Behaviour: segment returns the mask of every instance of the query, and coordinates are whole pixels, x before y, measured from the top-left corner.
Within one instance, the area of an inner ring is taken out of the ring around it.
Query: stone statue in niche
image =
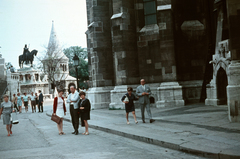
[[[219,50],[219,56],[225,58],[226,49],[225,48],[223,45],[224,44],[221,44]]]

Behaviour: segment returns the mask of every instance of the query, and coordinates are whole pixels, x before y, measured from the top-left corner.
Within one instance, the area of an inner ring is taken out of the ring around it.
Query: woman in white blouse
[[[60,123],[56,126],[58,126],[59,134],[60,135],[64,135],[65,133],[63,131],[63,118],[65,114],[66,116],[66,108],[63,96],[61,95],[63,95],[63,91],[61,90],[59,91],[58,92],[58,97],[55,97],[54,99],[53,110],[53,114],[59,116],[61,118]]]

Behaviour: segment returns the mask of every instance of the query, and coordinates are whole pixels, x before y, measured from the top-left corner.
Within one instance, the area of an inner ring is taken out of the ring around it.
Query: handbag
[[[16,113],[11,113],[11,115],[10,119],[12,122],[12,124],[18,124],[19,122],[18,118]]]
[[[53,121],[57,123],[58,125],[60,122],[61,118],[59,116],[52,114],[51,119]]]

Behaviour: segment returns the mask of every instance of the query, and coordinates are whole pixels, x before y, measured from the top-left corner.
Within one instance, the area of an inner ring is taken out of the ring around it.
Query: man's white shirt
[[[32,96],[31,94],[30,97],[31,101],[35,101],[36,97],[35,95]]]

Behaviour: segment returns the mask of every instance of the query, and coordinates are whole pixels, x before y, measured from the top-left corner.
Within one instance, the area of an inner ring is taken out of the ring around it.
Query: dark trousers
[[[72,105],[70,105],[70,113],[72,121],[73,129],[74,127],[75,132],[77,132],[79,127],[79,112],[78,114],[79,110],[78,109],[74,109],[74,106]]]
[[[33,113],[35,111],[36,113],[36,101],[31,101],[32,111]]]
[[[19,111],[19,110],[16,104],[14,102],[14,107],[17,111],[18,113]]]
[[[41,102],[39,102],[38,107],[39,112],[43,112],[43,103]]]

